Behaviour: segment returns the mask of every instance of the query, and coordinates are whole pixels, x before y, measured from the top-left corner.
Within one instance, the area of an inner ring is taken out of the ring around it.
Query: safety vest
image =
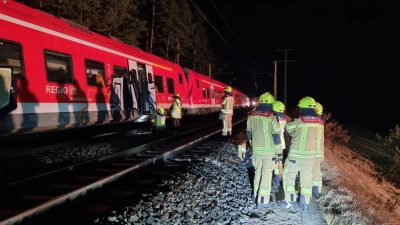
[[[251,132],[251,141],[253,152],[254,154],[275,155],[279,153],[282,153],[282,149],[281,144],[275,144],[273,137],[273,134],[278,135],[278,138],[281,133],[281,131],[277,117],[272,111],[263,112],[259,111],[255,111],[249,114],[247,122],[247,128],[246,130]]]
[[[281,136],[280,134],[281,139],[281,143],[282,149],[285,149],[286,147],[284,135],[284,128],[287,122],[287,119],[285,115],[283,116],[285,117],[282,117],[278,116],[279,123],[281,130]]]
[[[225,115],[226,114],[233,114],[233,112],[234,98],[231,96],[227,96],[223,99],[221,109],[221,113]]]
[[[158,128],[162,128],[166,126],[165,123],[166,117],[163,115],[156,115],[156,127]]]
[[[318,117],[311,116],[305,115],[301,115],[301,116],[286,124],[285,130],[291,137],[291,142],[290,146],[289,155],[290,156],[298,158],[314,158],[322,153],[324,148],[324,125],[322,120]]]
[[[181,103],[179,99],[175,99],[171,106],[171,114],[172,118],[181,118],[181,107],[182,107]]]

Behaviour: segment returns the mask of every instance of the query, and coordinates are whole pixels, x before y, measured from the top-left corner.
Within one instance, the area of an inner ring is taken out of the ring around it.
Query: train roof
[[[5,1],[0,1],[0,20],[3,20],[41,31],[45,30],[48,33],[59,36],[67,37],[71,40],[80,39],[81,42],[89,42],[93,45],[97,45],[101,47],[106,48],[111,52],[116,50],[127,55],[134,55],[131,57],[127,57],[133,60],[150,65],[155,64],[155,66],[172,71],[173,68],[181,67],[177,64],[152,54],[145,52],[138,48],[127,44],[114,37],[100,31],[93,30],[69,20],[46,13],[40,10],[31,8],[20,3],[10,0]]]

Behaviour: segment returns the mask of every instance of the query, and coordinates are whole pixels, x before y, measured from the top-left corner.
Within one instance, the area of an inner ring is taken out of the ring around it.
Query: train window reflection
[[[46,71],[47,80],[50,82],[65,83],[73,83],[74,77],[73,79],[72,61],[71,56],[67,54],[62,53],[49,50],[44,50],[45,61]]]
[[[22,56],[22,49],[21,45],[17,43],[13,43],[0,39],[0,65],[4,66],[8,66],[12,67],[13,75],[15,75],[21,78],[25,78],[24,68]]]
[[[85,59],[85,66],[86,72],[87,84],[90,86],[101,86],[105,85],[104,65],[102,62],[99,62],[91,60]]]

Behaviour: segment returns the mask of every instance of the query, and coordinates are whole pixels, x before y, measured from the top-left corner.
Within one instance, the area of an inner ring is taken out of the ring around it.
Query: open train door
[[[148,95],[149,111],[150,115],[152,115],[155,113],[156,109],[156,92],[154,78],[153,73],[152,66],[146,65],[147,79]]]
[[[14,83],[12,79],[12,68],[4,67],[0,67],[0,118],[4,118],[5,117],[12,111],[17,108],[16,95],[16,94],[14,90],[15,88],[13,84]]]
[[[112,89],[111,96],[111,103],[110,101],[112,116],[114,121],[117,121],[122,119],[122,115],[123,115],[125,111],[124,108],[124,91],[123,93],[124,87],[124,81],[122,76],[113,75],[112,78],[112,86],[111,91]]]
[[[128,93],[130,96],[130,101],[132,101],[132,111],[133,117],[135,117],[134,113],[136,112],[139,116],[140,115],[140,111],[138,101],[139,96],[138,87],[139,81],[138,83],[137,68],[137,64],[136,62],[132,60],[128,60],[129,73],[128,80]]]
[[[211,93],[209,94],[211,94],[212,106],[213,107],[215,107],[215,101],[214,86],[212,85],[210,85],[210,89]]]

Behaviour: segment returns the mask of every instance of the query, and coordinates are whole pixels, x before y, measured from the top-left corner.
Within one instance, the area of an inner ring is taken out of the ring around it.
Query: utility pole
[[[286,107],[287,91],[287,62],[294,61],[296,60],[287,60],[287,53],[288,51],[292,51],[295,49],[283,49],[281,50],[276,50],[279,51],[284,51],[285,53],[285,60],[283,62],[285,63],[284,74],[284,103]]]
[[[274,66],[274,96],[276,100],[277,98],[277,61],[275,61],[273,62]]]
[[[209,76],[211,79],[211,63],[209,63]]]

